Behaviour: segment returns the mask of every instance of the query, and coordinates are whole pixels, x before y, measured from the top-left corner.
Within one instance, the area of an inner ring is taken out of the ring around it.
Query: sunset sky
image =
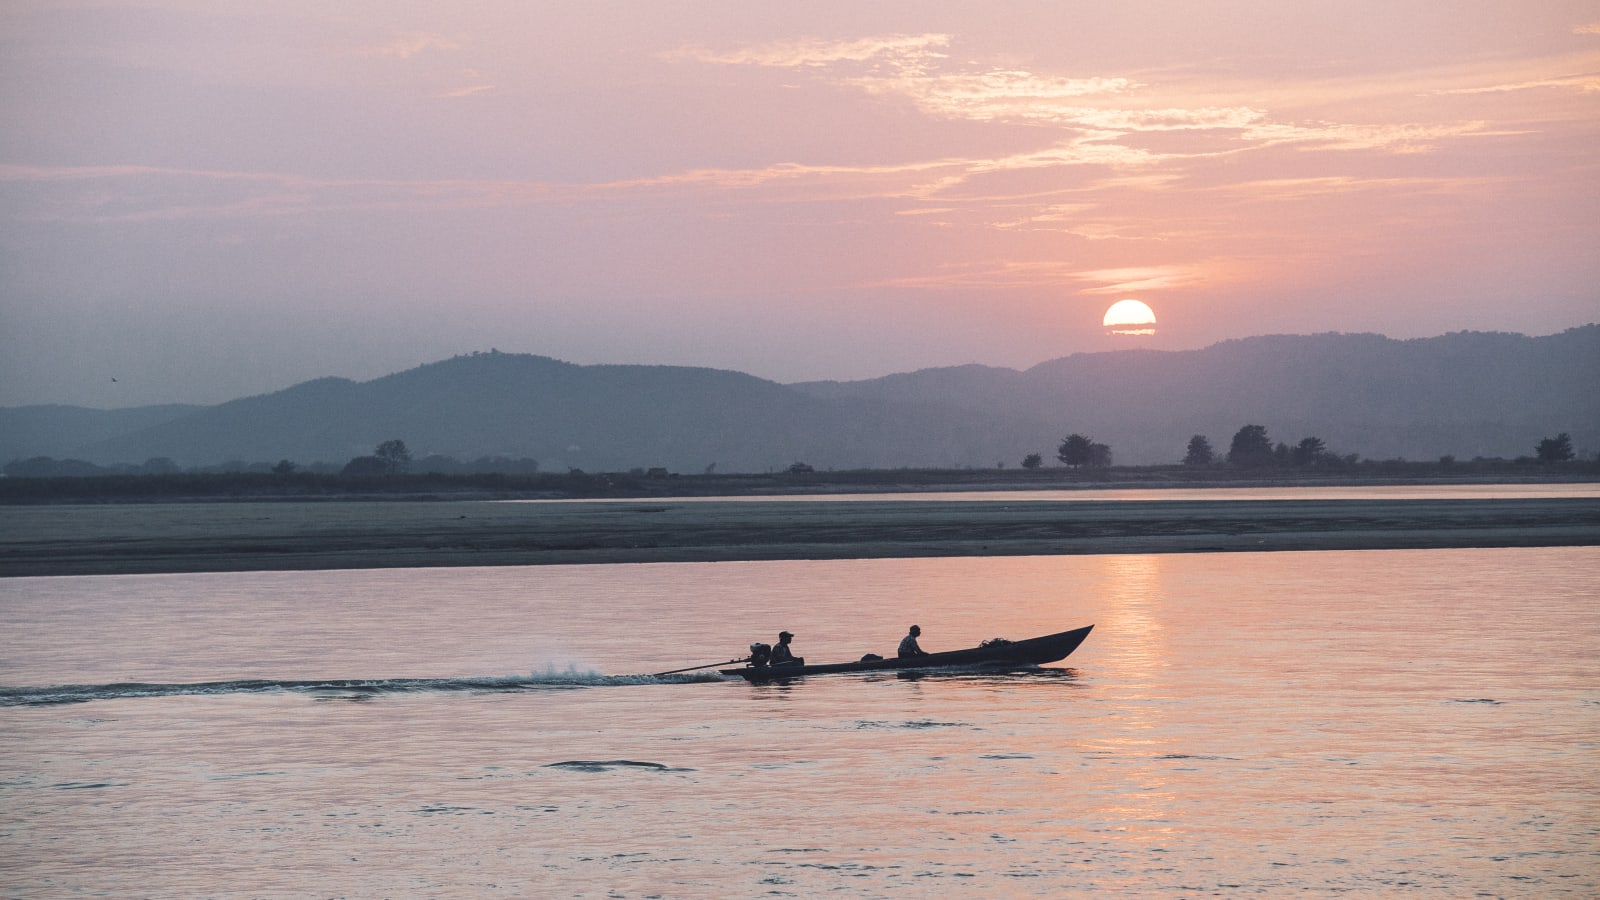
[[[971,362],[1020,368],[1078,351],[1135,346],[1180,350],[1262,333],[1371,332],[1410,338],[1470,329],[1545,334],[1600,320],[1600,0],[1448,0],[792,3],[282,2],[10,2],[0,17],[0,405],[218,402],[330,374],[362,379],[489,347],[573,361],[712,365],[783,381],[861,377]],[[1155,335],[1107,335],[1101,316],[1120,298],[1144,300],[1158,317]]]

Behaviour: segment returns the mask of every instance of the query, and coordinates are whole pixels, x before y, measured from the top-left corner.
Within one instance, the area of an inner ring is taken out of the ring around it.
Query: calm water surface
[[[0,892],[10,896],[571,896],[575,897],[954,896],[1600,896],[1600,548],[685,564],[21,579],[0,580]],[[1018,675],[833,676],[760,687],[712,676],[623,677],[734,657],[786,627],[813,662],[889,652],[913,620],[931,650],[1097,625],[1086,645],[1058,667]]]

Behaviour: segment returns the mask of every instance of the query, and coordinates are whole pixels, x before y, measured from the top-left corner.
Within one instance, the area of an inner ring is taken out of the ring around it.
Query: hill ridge
[[[231,460],[341,463],[389,438],[401,438],[420,456],[435,452],[465,460],[494,455],[537,458],[545,468],[612,471],[661,466],[677,471],[768,471],[800,461],[822,468],[1015,466],[1027,452],[1051,458],[1062,435],[1078,432],[1110,445],[1118,463],[1176,462],[1191,434],[1205,434],[1220,452],[1242,424],[1263,424],[1275,442],[1318,436],[1332,451],[1382,459],[1528,455],[1539,438],[1567,431],[1580,451],[1592,455],[1600,441],[1600,325],[1592,324],[1545,336],[1463,331],[1427,338],[1395,339],[1367,332],[1253,336],[1189,350],[1134,349],[1071,354],[1020,370],[969,363],[852,381],[780,382],[713,367],[634,364],[581,365],[535,354],[491,352],[460,354],[361,382],[330,376],[208,407],[175,405],[102,410],[57,406],[0,408],[0,460],[34,456],[73,457],[101,463],[136,463],[167,456],[184,465],[209,465]]]

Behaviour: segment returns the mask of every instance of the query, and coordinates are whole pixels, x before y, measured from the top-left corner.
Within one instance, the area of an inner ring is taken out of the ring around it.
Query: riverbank
[[[641,500],[610,502],[507,503],[466,500],[234,501],[11,506],[0,520],[0,577],[226,571],[808,559],[1600,545],[1600,498],[1530,498],[1526,499],[1057,501],[1051,500],[879,500],[743,501]]]
[[[0,506],[58,503],[134,503],[190,501],[420,499],[443,500],[519,499],[665,499],[685,497],[768,497],[839,494],[1199,488],[1600,483],[1600,461],[1575,461],[1545,466],[1531,460],[1477,460],[1450,463],[1391,460],[1322,467],[1142,466],[1018,469],[880,469],[722,474],[680,474],[657,470],[606,473],[454,474],[415,472],[359,476],[314,473],[257,471],[102,475],[83,477],[0,477]]]

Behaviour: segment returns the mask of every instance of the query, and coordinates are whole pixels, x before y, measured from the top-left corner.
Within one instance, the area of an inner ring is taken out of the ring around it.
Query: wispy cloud
[[[452,37],[435,33],[417,32],[397,32],[387,41],[381,44],[367,46],[356,49],[357,55],[372,58],[386,58],[402,60],[410,59],[430,50],[442,50],[453,51],[462,49],[468,44],[464,37]]]
[[[1049,204],[1031,210],[1024,217],[990,222],[991,227],[1006,230],[1040,230],[1069,231],[1081,225],[1082,214],[1096,208],[1096,204],[1086,203],[1074,203],[1070,204]]]
[[[1254,202],[1293,202],[1354,193],[1379,191],[1391,194],[1401,191],[1424,191],[1437,193],[1458,192],[1483,188],[1493,184],[1500,179],[1477,177],[1363,177],[1342,175],[1276,179],[1259,179],[1228,184],[1220,187],[1205,189],[1206,193],[1229,194]]]
[[[1145,229],[1133,224],[1125,224],[1119,225],[1101,222],[1074,223],[1071,227],[1064,229],[1067,233],[1092,241],[1121,240],[1146,240],[1150,238]]]
[[[470,86],[442,91],[434,95],[443,98],[462,98],[492,92],[498,87],[494,84],[478,84]]]
[[[860,63],[878,60],[887,61],[900,68],[914,68],[927,61],[945,58],[944,48],[953,40],[949,34],[891,35],[846,41],[826,41],[811,39],[760,44],[729,51],[716,51],[702,47],[688,47],[663,55],[667,60],[689,60],[712,64],[749,65],[783,68],[820,68],[843,62]]]
[[[1376,125],[1360,125],[1329,123],[1300,124],[1296,123],[1261,123],[1245,130],[1242,136],[1259,148],[1278,145],[1297,145],[1305,149],[1340,150],[1347,151],[1380,150],[1396,153],[1426,152],[1435,149],[1439,142],[1449,138],[1495,134],[1484,121],[1470,121],[1444,124],[1423,124],[1407,123]]]
[[[1585,73],[1562,77],[1547,78],[1507,83],[1436,90],[1432,93],[1440,96],[1503,93],[1542,89],[1557,89],[1576,90],[1587,93],[1600,91],[1600,73]]]
[[[1139,86],[1124,77],[1073,77],[1039,74],[1016,68],[985,67],[972,71],[945,71],[953,38],[949,34],[885,35],[835,43],[811,40],[766,44],[728,51],[688,48],[668,55],[666,59],[725,65],[747,65],[812,70],[871,95],[902,97],[933,117],[979,121],[1012,121],[1074,124],[1093,117],[1097,111],[1072,104],[1081,98],[1124,93]]]
[[[1107,111],[1082,105],[1083,98],[1124,94],[1139,86],[1128,78],[1078,78],[1043,76],[1019,70],[947,74],[932,74],[920,69],[855,77],[846,80],[870,95],[903,97],[927,114],[938,118],[986,122],[1015,122],[1104,128]]]
[[[995,162],[1001,168],[1072,164],[1144,166],[1158,158],[1138,140],[1145,135],[1204,133],[1223,137],[1232,144],[1209,152],[1242,152],[1286,145],[1326,151],[1374,151],[1400,155],[1434,151],[1442,140],[1496,134],[1482,120],[1414,122],[1304,121],[1260,103],[1185,103],[1205,96],[1205,90],[1189,90],[1181,83],[1153,84],[1117,75],[1071,76],[957,60],[950,52],[954,39],[946,34],[895,35],[844,42],[801,41],[717,52],[701,49],[682,51],[671,58],[711,64],[757,65],[809,70],[817,77],[873,96],[902,98],[931,118],[976,122],[1014,123],[1059,128],[1076,136],[1042,152],[1013,155]],[[1486,93],[1552,87],[1600,90],[1600,75],[1585,74],[1480,86],[1433,89],[1436,94]],[[1300,101],[1324,105],[1350,98],[1351,85],[1307,85],[1288,89],[1266,83],[1234,92],[1251,91],[1280,104],[1293,100],[1292,90],[1304,91]],[[1360,89],[1368,92],[1405,90],[1393,80],[1374,80]],[[1177,159],[1190,155],[1172,151],[1160,158]]]
[[[95,166],[89,167],[0,165],[0,183],[20,187],[30,184],[52,184],[64,187],[31,205],[20,199],[10,204],[10,214],[19,218],[99,224],[291,216],[349,210],[470,208],[549,202],[571,186],[525,181],[467,180],[408,181],[404,180],[315,178],[289,173],[166,168],[145,166]]]
[[[1037,287],[1041,285],[1059,285],[1071,278],[1072,270],[1070,264],[1058,261],[987,259],[941,264],[924,273],[878,279],[867,283],[864,287],[928,290],[962,290],[975,289],[994,290]]]
[[[1072,277],[1078,280],[1097,284],[1099,286],[1085,289],[1082,293],[1097,294],[1140,293],[1167,290],[1191,285],[1206,279],[1202,267],[1190,265],[1157,265],[1150,266],[1097,269],[1072,273]]]
[[[880,279],[870,283],[866,287],[929,290],[975,290],[1042,289],[1056,291],[1073,282],[1093,284],[1078,293],[1094,296],[1117,294],[1148,294],[1186,287],[1227,277],[1228,264],[1224,261],[1083,270],[1070,260],[990,259],[944,263],[925,273]]]

